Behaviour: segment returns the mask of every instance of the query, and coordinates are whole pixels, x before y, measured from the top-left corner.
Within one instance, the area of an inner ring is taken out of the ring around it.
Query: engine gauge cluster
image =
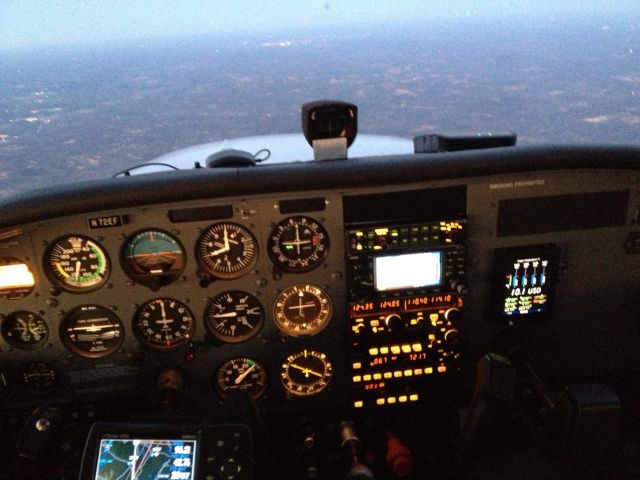
[[[15,348],[24,349],[33,349],[43,344],[47,341],[49,334],[49,330],[45,321],[37,314],[27,311],[16,311],[6,316],[0,329],[3,337],[9,344]]]

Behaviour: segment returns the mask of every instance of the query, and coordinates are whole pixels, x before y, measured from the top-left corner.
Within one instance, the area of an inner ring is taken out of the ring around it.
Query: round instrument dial
[[[72,235],[57,239],[50,247],[45,257],[45,268],[51,280],[58,286],[70,292],[85,292],[97,289],[107,281],[109,273],[110,264],[109,259],[105,251],[96,241],[81,235]]]
[[[185,267],[185,260],[186,256],[183,248],[179,241],[169,233],[159,230],[144,230],[130,237],[125,244],[122,251],[122,263],[124,271],[135,282],[146,286],[155,287],[169,284],[179,278]]]
[[[294,216],[286,219],[276,225],[269,238],[268,247],[269,254],[273,262],[284,271],[291,272],[306,272],[315,268],[321,263],[328,253],[329,247],[329,236],[320,223],[309,217],[301,216]]]
[[[173,350],[187,343],[193,336],[195,325],[193,315],[185,305],[175,300],[167,298],[158,298],[144,304],[138,311],[134,320],[134,331],[144,345],[150,348],[158,350]]]
[[[225,343],[238,343],[248,340],[259,332],[264,322],[264,310],[257,298],[248,293],[238,290],[225,292],[217,296],[210,301],[205,312],[205,325],[209,333]]]
[[[278,328],[284,333],[290,336],[316,335],[327,326],[331,318],[332,312],[332,304],[328,295],[321,289],[312,285],[305,284],[291,286],[282,291],[277,298],[274,307],[274,320]]]
[[[197,243],[196,254],[198,261],[205,271],[215,277],[223,279],[233,279],[248,273],[255,264],[258,256],[258,247],[256,238],[248,229],[236,223],[224,222],[213,225],[203,233]]]
[[[1,331],[3,337],[12,347],[23,349],[33,349],[47,342],[49,331],[47,324],[40,316],[28,311],[16,311],[6,316],[2,324]]]
[[[217,371],[215,377],[215,384],[217,392],[224,398],[228,396],[231,392],[240,390],[245,391],[252,397],[256,399],[262,395],[266,389],[267,385],[267,377],[265,368],[255,360],[248,358],[234,358],[224,363]]]
[[[60,325],[60,337],[67,348],[72,352],[80,356],[88,358],[101,358],[112,354],[120,348],[124,340],[124,326],[116,314],[107,308],[95,305],[82,305],[71,311],[63,320]]]
[[[288,356],[282,366],[281,377],[282,383],[287,392],[293,395],[300,396],[309,396],[319,393],[327,387],[332,377],[332,366],[324,353],[306,349]]]

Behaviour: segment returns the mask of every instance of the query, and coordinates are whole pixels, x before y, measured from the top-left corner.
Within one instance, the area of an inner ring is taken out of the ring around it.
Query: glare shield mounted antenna
[[[314,150],[314,160],[342,159],[347,158],[347,149],[353,142],[357,134],[357,106],[346,102],[330,100],[305,103],[302,107],[302,128],[305,138]]]

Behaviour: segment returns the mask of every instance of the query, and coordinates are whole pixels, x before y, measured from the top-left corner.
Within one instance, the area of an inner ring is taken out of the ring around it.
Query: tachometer
[[[70,351],[80,356],[90,358],[100,358],[110,355],[119,349],[124,340],[124,326],[116,314],[107,308],[96,305],[82,305],[71,311],[63,320],[60,325],[60,336],[62,341]]]
[[[315,335],[325,328],[331,319],[332,311],[332,303],[328,295],[321,289],[312,285],[305,284],[291,286],[282,291],[278,296],[275,303],[273,313],[275,324],[282,332],[290,336]]]
[[[185,252],[179,241],[169,233],[159,230],[144,230],[130,237],[125,244],[122,251],[122,265],[126,274],[137,283],[151,287],[163,286],[175,281],[182,273],[185,267]]]
[[[193,335],[195,327],[194,317],[188,308],[182,303],[170,298],[157,298],[141,306],[134,319],[134,329],[137,336],[145,346],[158,350],[173,350],[189,342]]]
[[[97,289],[107,281],[109,273],[110,264],[109,259],[105,251],[94,239],[81,235],[70,235],[56,240],[49,248],[45,257],[45,270],[54,283],[65,290],[72,292],[86,292]]]
[[[326,231],[319,222],[309,217],[301,216],[294,216],[286,219],[276,225],[270,236],[268,244],[268,252],[275,265],[288,272],[306,272],[313,269],[319,265],[329,252],[329,237]]]
[[[312,350],[305,350],[289,355],[282,366],[281,377],[281,381],[286,391],[292,395],[301,396],[309,396],[319,393],[327,387],[332,377],[332,366],[324,353]]]
[[[245,391],[254,399],[260,397],[264,392],[267,386],[267,377],[265,368],[258,362],[249,358],[234,358],[224,363],[217,371],[215,377],[215,384],[217,392],[223,397],[227,397],[231,392],[240,390]]]
[[[258,333],[264,321],[264,309],[256,297],[248,293],[236,290],[225,292],[217,296],[210,301],[205,312],[205,325],[209,333],[225,343],[239,343],[249,339]]]
[[[45,321],[37,314],[27,311],[16,311],[6,316],[2,324],[1,330],[3,338],[13,347],[23,349],[33,349],[45,343],[48,338],[49,330]]]
[[[204,271],[215,277],[223,279],[232,279],[247,274],[255,264],[258,256],[258,247],[256,238],[248,229],[241,225],[229,222],[221,222],[213,225],[203,233],[197,243],[196,254],[198,261]]]

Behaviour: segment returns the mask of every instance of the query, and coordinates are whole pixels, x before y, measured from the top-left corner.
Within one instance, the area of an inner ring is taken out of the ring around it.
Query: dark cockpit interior
[[[640,474],[640,289],[640,147],[521,147],[471,143],[472,149],[409,154],[337,159],[332,153],[349,143],[341,124],[310,132],[328,159],[284,164],[232,165],[120,177],[31,192],[0,203],[0,478],[23,479],[370,479],[637,478]]]

